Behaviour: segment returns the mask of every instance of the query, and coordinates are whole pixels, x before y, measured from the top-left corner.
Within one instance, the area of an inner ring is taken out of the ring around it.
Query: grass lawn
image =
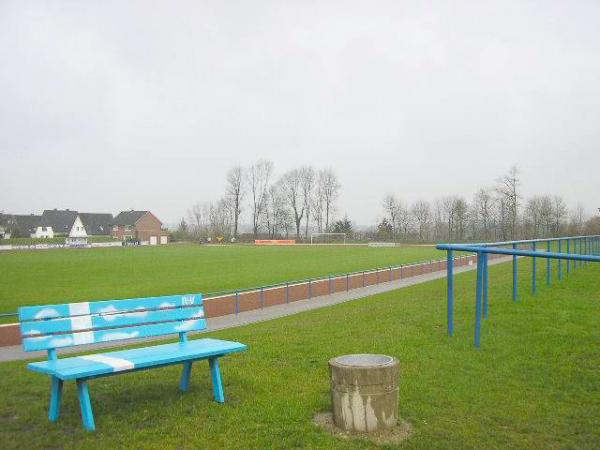
[[[0,313],[16,312],[18,306],[102,299],[137,297],[196,292],[205,293],[240,288],[246,288],[277,282],[412,262],[444,257],[444,253],[432,247],[412,246],[392,248],[369,248],[365,246],[316,246],[264,247],[247,245],[225,246],[204,246],[188,244],[150,247],[103,248],[93,249],[62,249],[38,251],[17,251],[0,253]]]
[[[600,449],[600,266],[588,265],[571,274],[568,280],[550,289],[544,285],[541,270],[538,295],[534,298],[527,292],[529,264],[521,263],[522,293],[519,305],[511,301],[510,264],[490,267],[490,318],[484,323],[481,351],[472,346],[474,310],[474,272],[457,275],[456,337],[446,338],[445,299],[445,279],[288,317],[214,333],[207,336],[241,341],[249,345],[249,351],[221,359],[227,404],[214,404],[206,362],[194,366],[191,388],[187,394],[178,393],[179,367],[163,368],[91,381],[91,395],[96,414],[97,433],[86,433],[81,427],[74,383],[66,384],[61,419],[56,424],[47,421],[48,379],[27,371],[23,361],[0,364],[0,440],[4,449],[61,448],[228,448],[237,449],[268,448],[373,448],[369,441],[336,439],[312,424],[313,414],[330,409],[327,361],[331,357],[347,353],[372,352],[397,356],[401,362],[400,416],[412,424],[414,433],[400,447],[408,449],[505,449],[509,448]]]

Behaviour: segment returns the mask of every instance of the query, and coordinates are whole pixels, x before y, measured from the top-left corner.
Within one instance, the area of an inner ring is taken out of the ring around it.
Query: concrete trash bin
[[[384,355],[370,354],[354,354],[332,358],[329,362],[331,381],[333,420],[336,426],[347,431],[368,432],[391,428],[397,424],[399,389],[398,385],[399,373],[399,362],[396,358]]]

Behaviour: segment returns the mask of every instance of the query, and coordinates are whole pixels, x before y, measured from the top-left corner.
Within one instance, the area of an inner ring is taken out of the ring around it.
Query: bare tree
[[[453,207],[454,209],[454,213],[453,215],[456,226],[456,236],[458,240],[465,240],[465,232],[468,220],[469,204],[461,197],[455,199]]]
[[[324,192],[321,180],[320,172],[317,177],[317,181],[315,191],[313,198],[312,209],[312,215],[318,232],[323,232],[325,219],[324,216],[324,203],[325,205],[324,196]]]
[[[585,214],[585,210],[582,204],[579,203],[571,212],[570,222],[571,234],[577,235],[581,235],[583,232],[586,219]]]
[[[473,219],[476,224],[475,231],[476,235],[481,229],[481,237],[485,240],[489,239],[494,206],[494,199],[489,189],[483,188],[476,193],[474,201],[474,207],[473,211],[474,215]]]
[[[294,169],[285,173],[281,179],[281,185],[287,202],[293,213],[293,218],[296,230],[296,238],[300,239],[300,229],[305,210],[305,202],[303,201],[302,176],[299,169]]]
[[[447,226],[446,229],[446,235],[449,240],[453,239],[455,224],[456,208],[456,204],[457,198],[454,196],[446,196],[441,201],[441,211],[445,220]]]
[[[196,202],[188,211],[188,217],[192,225],[199,228],[202,224],[203,213],[202,212],[202,205],[200,202]]]
[[[518,177],[518,170],[517,166],[513,166],[509,170],[507,174],[500,178],[497,182],[498,183],[497,190],[498,194],[502,200],[502,206],[507,214],[508,226],[508,231],[511,239],[515,238],[517,230],[518,215],[521,197],[519,191],[520,181]]]
[[[527,202],[525,206],[523,222],[524,230],[527,238],[534,238],[540,236],[542,227],[541,196],[532,196]]]
[[[208,218],[208,205],[205,203],[196,202],[187,212],[188,220],[187,229],[189,234],[191,235],[196,239],[200,239],[207,232],[205,223]]]
[[[415,220],[417,227],[418,239],[423,242],[431,217],[431,210],[428,202],[421,200],[419,200],[412,205],[411,209],[411,213]]]
[[[244,171],[242,167],[238,165],[229,170],[226,177],[227,184],[226,189],[226,198],[229,204],[229,208],[231,209],[233,218],[233,237],[237,239],[238,233],[239,218],[242,211],[241,206],[244,194],[243,187],[244,189]]]
[[[335,204],[339,195],[339,191],[341,186],[333,170],[329,169],[324,169],[319,172],[319,184],[321,188],[323,198],[325,218],[325,231],[329,231],[331,220],[332,222],[332,217],[335,211]]]
[[[383,207],[387,215],[389,222],[388,222],[391,227],[391,238],[394,239],[396,238],[396,233],[399,222],[399,218],[401,205],[395,195],[391,193],[389,193],[384,196],[383,203]]]
[[[403,237],[407,239],[411,223],[411,219],[412,219],[409,208],[405,207],[403,203],[399,202],[398,217],[398,221],[399,229]]]
[[[567,207],[563,199],[558,195],[553,196],[553,213],[554,217],[553,224],[553,232],[555,236],[560,235],[562,228],[567,216]]]
[[[286,199],[282,183],[278,182],[271,186],[270,186],[268,194],[267,205],[265,217],[267,218],[267,228],[269,231],[269,235],[272,239],[283,232],[287,236],[289,232],[291,217],[286,204]]]
[[[230,208],[230,204],[226,198],[221,198],[218,202],[209,204],[209,210],[208,212],[210,231],[211,236],[218,238],[220,237],[224,238],[228,238],[231,234],[232,212]]]
[[[247,172],[248,185],[250,190],[253,225],[253,233],[255,237],[258,235],[259,228],[264,210],[266,197],[270,179],[273,168],[273,162],[265,160],[261,160],[250,166]]]
[[[301,186],[304,210],[305,212],[305,229],[304,236],[307,240],[308,235],[310,216],[314,200],[313,195],[314,197],[313,189],[314,191],[315,173],[314,169],[310,166],[307,166],[300,168]]]

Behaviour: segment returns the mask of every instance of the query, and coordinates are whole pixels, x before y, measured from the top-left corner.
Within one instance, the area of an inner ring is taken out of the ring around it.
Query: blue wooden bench
[[[236,342],[212,339],[188,340],[186,333],[207,328],[201,294],[184,295],[37,306],[19,308],[19,317],[24,351],[48,350],[48,361],[28,363],[28,369],[51,376],[51,390],[49,418],[52,422],[59,418],[63,381],[76,380],[83,424],[87,430],[93,431],[95,427],[87,380],[95,378],[176,364],[184,365],[179,387],[183,392],[188,389],[192,365],[195,361],[208,359],[211,374],[215,400],[220,403],[225,402],[218,358],[227,354],[246,350],[246,345]],[[179,342],[126,350],[114,351],[58,359],[57,348],[165,335],[179,333]]]

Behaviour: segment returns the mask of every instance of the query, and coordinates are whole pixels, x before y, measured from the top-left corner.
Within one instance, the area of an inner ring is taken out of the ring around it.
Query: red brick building
[[[120,212],[114,219],[111,233],[112,237],[121,240],[136,240],[142,243],[147,243],[151,245],[168,244],[168,232],[162,228],[162,222],[153,214],[149,211],[139,211],[131,210]]]

